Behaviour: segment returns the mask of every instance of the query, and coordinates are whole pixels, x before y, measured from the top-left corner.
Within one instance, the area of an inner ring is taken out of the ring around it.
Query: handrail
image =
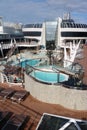
[[[53,66],[54,67],[52,67],[54,71],[54,68],[57,72],[61,72],[65,74],[75,76],[75,72],[72,72],[67,69],[63,68],[57,68]]]

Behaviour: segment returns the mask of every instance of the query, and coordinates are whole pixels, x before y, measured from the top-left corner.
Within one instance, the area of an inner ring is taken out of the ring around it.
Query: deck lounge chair
[[[27,97],[29,93],[26,91],[19,91],[15,92],[11,98],[12,102],[16,102],[20,103],[22,101]]]
[[[14,113],[7,111],[0,111],[0,130],[1,130],[1,129],[8,120],[12,115]]]
[[[1,99],[0,100],[4,100],[2,99],[6,100],[4,99],[9,98],[14,94],[15,91],[12,89],[8,89],[10,88],[6,89],[5,89],[0,92],[0,97]]]
[[[27,116],[22,114],[18,115],[17,116],[16,114],[12,116],[5,125],[2,129],[3,130],[18,130],[23,126],[27,119]]]
[[[0,92],[3,90],[5,89],[2,87],[0,87]]]

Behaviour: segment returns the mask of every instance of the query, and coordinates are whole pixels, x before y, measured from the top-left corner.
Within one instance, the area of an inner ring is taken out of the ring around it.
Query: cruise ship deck
[[[33,93],[29,93],[30,94],[21,102],[13,102],[10,98],[6,98],[0,101],[0,111],[9,111],[15,114],[21,114],[29,116],[23,127],[24,130],[34,130],[36,129],[39,122],[44,112],[45,113],[46,113],[58,115],[68,117],[75,118],[87,121],[87,107],[85,107],[85,110],[78,109],[69,109],[68,107],[66,108],[63,106],[58,104],[60,103],[55,104],[44,102],[35,98],[32,94]],[[67,60],[69,55],[69,50],[71,49],[74,56],[75,50],[76,52],[75,48],[79,46],[76,45],[76,46],[71,46],[71,45],[77,43],[78,41],[78,45],[82,43],[83,41],[80,40],[86,39],[85,40],[86,43],[87,35],[83,38],[83,34],[81,39],[76,35],[76,32],[70,33],[73,34],[72,40],[69,39],[72,37],[68,35],[71,28],[72,27],[73,29],[72,25],[74,25],[72,21],[72,23],[73,24],[69,25],[66,23],[68,21],[63,21],[63,27],[61,23],[62,32],[59,33],[63,34],[61,36],[62,42],[64,41],[66,42],[68,46],[68,40],[70,43],[70,47],[69,49],[69,46],[67,50],[67,45],[65,49],[64,46],[60,45],[61,48],[64,48],[65,53],[66,51]],[[84,45],[83,43],[83,57],[79,59],[79,58],[74,61],[76,63],[80,63],[83,67],[84,71],[84,75],[83,82],[86,86],[87,88],[87,64],[86,66],[87,58],[87,46],[86,44]],[[5,88],[5,89],[8,88],[15,90],[13,91],[18,91],[25,90],[25,88],[29,88],[29,91],[30,92],[30,89],[28,85],[29,84],[29,80],[27,86],[26,83],[24,88],[20,86],[11,85],[4,83],[0,83],[0,87]],[[87,103],[85,102],[87,98],[85,98],[84,94],[84,90],[86,93],[87,89],[83,90],[81,89],[81,91],[85,100],[84,103],[85,104]],[[25,46],[29,47],[30,46],[29,44],[23,45],[25,44],[20,44],[18,45],[23,47]],[[68,25],[68,33],[66,32],[67,35],[65,35],[65,28],[67,28],[66,24],[67,25]],[[78,29],[79,28],[75,26],[74,30],[71,31],[73,31],[78,30]],[[82,25],[82,28],[79,29],[81,32],[83,27],[84,28],[86,27],[84,26]],[[80,104],[82,105],[83,99],[81,98]],[[86,30],[83,30],[82,35],[83,33],[84,35],[84,31],[87,31],[87,25],[86,28]],[[66,100],[65,99],[62,95],[63,100],[65,100],[65,101],[70,97],[66,96],[68,97]],[[61,43],[60,41],[57,41],[57,43]],[[71,90],[70,88],[67,88],[67,90]],[[72,89],[72,91],[73,91],[77,88]],[[70,101],[71,103],[72,101],[72,97]],[[38,45],[39,44],[35,44],[34,46]],[[59,96],[57,92],[57,97]],[[80,91],[80,90],[77,90],[77,92]],[[77,100],[77,96],[76,94],[76,98]],[[67,103],[65,103],[66,105],[67,107]],[[79,27],[81,27],[80,24]],[[73,47],[74,47],[74,49],[73,51]],[[32,87],[34,87],[33,84]],[[87,93],[85,94],[86,96],[87,94]],[[80,93],[79,96],[81,96]],[[51,100],[50,97],[49,100]],[[49,24],[48,22],[47,25]],[[36,88],[35,91],[36,93]],[[56,97],[55,99],[57,100]],[[61,99],[60,101],[62,102]],[[65,38],[66,36],[66,40]],[[73,41],[71,42],[69,41]],[[73,59],[73,55],[72,58]],[[71,61],[73,62],[73,60]],[[27,76],[29,76],[28,74]],[[75,105],[74,107],[76,107]],[[58,39],[58,36],[57,37]],[[15,56],[16,58],[16,55]],[[38,92],[39,94],[39,91]],[[55,95],[55,92],[54,93]],[[70,96],[70,93],[69,94]],[[76,100],[75,101],[76,103]]]
[[[40,121],[41,117],[44,114],[42,113],[47,113],[52,114],[64,116],[74,118],[87,120],[87,111],[73,110],[67,109],[59,105],[44,103],[37,100],[30,95],[28,95],[28,96],[24,101],[19,104],[20,103],[11,103],[13,102],[9,99],[4,100],[6,101],[0,101],[0,111],[8,111],[12,112],[16,114],[24,114],[29,116],[29,118],[25,124],[24,126],[24,130],[35,130],[37,126],[39,121]],[[19,90],[23,90],[23,88],[13,86],[13,89],[21,91]],[[6,88],[9,87],[5,84],[0,84],[0,86],[2,86]]]
[[[18,103],[14,103],[9,99],[4,100],[6,101],[0,101],[0,111],[8,111],[12,112],[16,114],[24,114],[28,116],[29,118],[25,124],[24,126],[24,130],[35,130],[43,114],[43,113],[47,113],[52,114],[63,116],[74,118],[87,120],[87,110],[76,110],[65,108],[63,106],[55,104],[45,103],[40,101],[36,99],[30,94],[29,94],[27,98],[22,102],[20,104]],[[87,85],[87,68],[86,64],[87,54],[87,47],[86,43],[83,47],[83,58],[79,59],[78,59],[74,62],[77,62],[81,64],[83,66],[85,74],[84,75],[84,83],[86,83]],[[19,90],[25,90],[24,88],[17,86],[15,86],[12,85],[12,87],[10,87],[11,88],[15,90],[21,91]],[[9,88],[8,84],[3,83],[1,84],[0,82],[0,87],[7,88]],[[87,91],[87,90],[81,90],[83,91]]]

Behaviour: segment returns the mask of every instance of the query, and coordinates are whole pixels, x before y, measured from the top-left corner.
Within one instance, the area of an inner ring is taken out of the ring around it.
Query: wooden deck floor
[[[30,118],[26,123],[25,128],[24,126],[24,130],[35,130],[38,123],[41,117],[44,112],[47,113],[59,115],[64,116],[76,118],[81,119],[86,119],[87,121],[87,111],[82,111],[70,110],[63,107],[59,105],[51,104],[44,103],[37,100],[30,95],[22,102],[20,103],[22,104],[15,103],[11,103],[13,102],[9,99],[4,100],[6,101],[0,101],[0,110],[9,111],[10,111],[16,114],[24,114],[29,116]],[[14,85],[14,89],[20,90],[20,88],[19,87],[15,87]],[[4,85],[0,84],[0,86],[6,87],[8,86]],[[21,89],[23,89],[22,87]]]

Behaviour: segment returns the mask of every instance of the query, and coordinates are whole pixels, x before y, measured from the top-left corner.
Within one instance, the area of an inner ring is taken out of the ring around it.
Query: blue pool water
[[[66,80],[68,80],[68,76],[64,74],[60,73],[60,74],[54,72],[40,71],[36,71],[38,70],[34,71],[31,73],[31,76],[40,81],[47,83],[55,83],[62,82]]]
[[[28,59],[30,60],[26,60],[19,63],[18,65],[22,67],[23,68],[25,68],[26,64],[32,66],[34,66],[40,62],[40,59]]]
[[[36,79],[43,82],[48,83],[55,83],[62,82],[66,80],[68,80],[68,76],[62,73],[58,74],[58,73],[51,71],[53,70],[49,71],[45,71],[37,70],[33,70],[30,75]],[[37,65],[40,61],[40,59],[28,59],[30,60],[26,60],[19,63],[21,64],[17,64],[19,65],[23,68],[25,68],[26,64],[32,66],[33,66]],[[37,68],[39,69],[46,68],[47,70],[52,68],[52,66],[46,66],[48,65],[44,66],[38,66]]]

